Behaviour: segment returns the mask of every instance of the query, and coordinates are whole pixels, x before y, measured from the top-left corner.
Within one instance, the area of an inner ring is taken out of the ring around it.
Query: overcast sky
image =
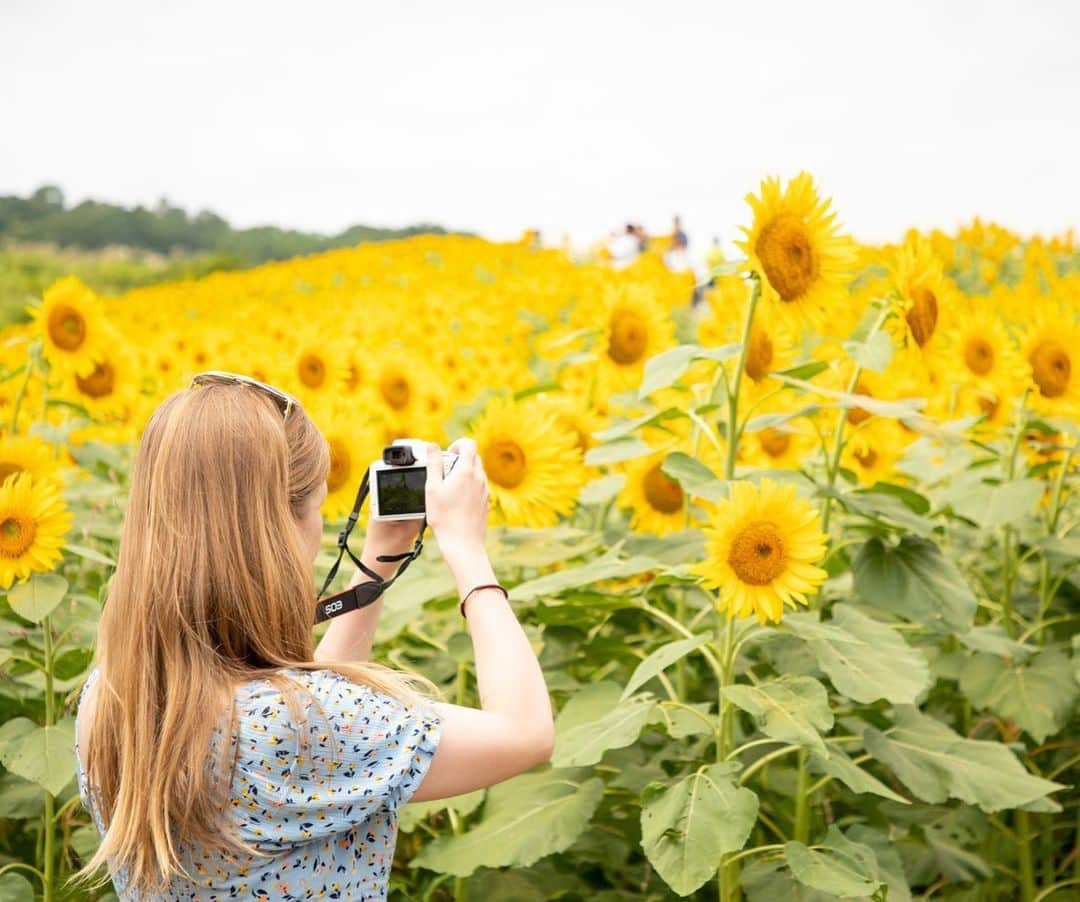
[[[1080,2],[828,2],[632,2],[380,2],[159,0],[0,0],[0,193],[25,193],[46,182],[59,183],[70,199],[152,204],[162,195],[190,210],[210,207],[240,226],[270,223],[330,232],[355,222],[399,226],[423,220],[510,238],[529,226],[584,242],[632,218],[659,232],[678,211],[699,250],[717,232],[727,243],[749,216],[742,198],[767,174],[791,175],[806,167],[817,177],[852,233],[865,240],[895,240],[907,226],[952,228],[978,214],[1024,232],[1052,233],[1080,225]]]

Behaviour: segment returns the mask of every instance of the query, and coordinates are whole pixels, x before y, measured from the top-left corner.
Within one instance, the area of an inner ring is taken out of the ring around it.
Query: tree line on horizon
[[[236,229],[215,212],[205,210],[192,214],[171,204],[164,196],[153,209],[141,205],[131,208],[89,199],[68,207],[62,189],[54,185],[44,185],[25,198],[13,195],[0,196],[0,243],[44,243],[91,252],[118,245],[165,255],[182,254],[208,254],[220,258],[218,268],[236,268],[373,241],[382,241],[422,234],[447,234],[447,229],[428,222],[397,229],[356,224],[332,236],[270,226]]]

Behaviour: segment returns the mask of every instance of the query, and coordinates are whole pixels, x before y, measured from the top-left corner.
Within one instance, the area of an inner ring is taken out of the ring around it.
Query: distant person
[[[722,249],[719,236],[714,235],[710,247],[706,253],[705,260],[710,278],[710,285],[715,278],[715,272],[726,260],[725,256]]]
[[[622,231],[614,235],[609,244],[609,248],[613,267],[619,269],[625,268],[634,262],[643,249],[642,243],[637,230],[641,228],[628,221]]]
[[[672,232],[669,246],[664,255],[664,264],[671,270],[675,272],[682,272],[691,268],[688,253],[688,237],[682,226],[681,219],[678,215],[673,218]]]

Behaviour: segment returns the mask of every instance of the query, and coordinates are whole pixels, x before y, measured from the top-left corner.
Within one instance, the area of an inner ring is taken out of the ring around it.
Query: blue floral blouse
[[[300,754],[299,737],[283,695],[266,680],[251,680],[236,689],[237,728],[233,731],[230,750],[240,743],[231,791],[231,814],[242,839],[270,857],[236,854],[229,860],[194,849],[184,849],[183,864],[196,880],[174,880],[164,899],[212,900],[239,899],[286,900],[332,899],[377,902],[385,901],[398,830],[397,809],[409,800],[427,772],[441,736],[442,723],[437,713],[428,707],[410,708],[390,697],[327,670],[309,672],[289,668],[282,671],[311,693],[296,693],[308,732],[307,755]],[[76,743],[80,796],[102,835],[105,829],[89,788]],[[123,869],[111,875],[122,900],[146,898],[129,889]],[[80,704],[98,676],[98,668],[93,669],[80,696]]]

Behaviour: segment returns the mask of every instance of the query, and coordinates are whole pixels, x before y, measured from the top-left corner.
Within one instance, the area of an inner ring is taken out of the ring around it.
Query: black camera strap
[[[345,526],[338,536],[338,556],[328,573],[318,597],[315,619],[317,623],[372,604],[403,574],[413,560],[420,556],[423,546],[423,538],[427,524],[426,517],[421,520],[420,527],[413,550],[395,555],[379,555],[376,560],[384,563],[401,562],[397,571],[389,580],[385,580],[356,557],[348,546],[348,539],[358,519],[361,508],[369,493],[369,472],[365,471],[352,509]],[[334,581],[345,553],[371,581],[360,583],[325,599],[321,598]]]

